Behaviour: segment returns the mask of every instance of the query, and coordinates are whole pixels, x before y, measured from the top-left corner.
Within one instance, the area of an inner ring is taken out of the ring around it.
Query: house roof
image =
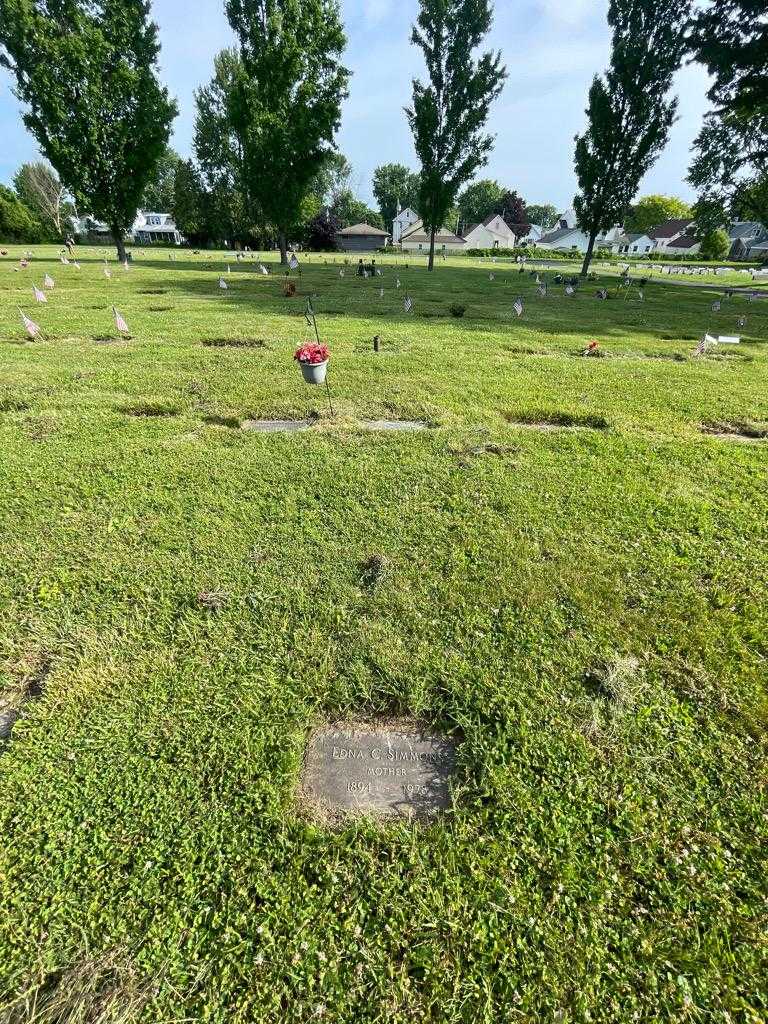
[[[367,236],[388,237],[388,232],[364,223],[360,223],[355,225],[341,229],[335,234],[345,236]]]
[[[559,228],[544,235],[540,240],[541,242],[548,243],[559,241],[567,236],[578,232],[578,228]]]
[[[749,239],[763,235],[766,229],[760,222],[734,222],[731,226],[729,232],[730,239],[734,241],[740,239]]]
[[[465,239],[458,236],[450,232],[444,232],[436,234],[435,239],[436,243],[442,243],[463,244]],[[402,239],[404,241],[417,242],[422,243],[431,241],[431,236],[422,232],[417,233],[412,233]]]
[[[682,237],[675,239],[670,248],[690,249],[699,244],[699,240],[692,236],[688,235],[683,235]]]
[[[670,219],[655,227],[649,230],[648,234],[650,238],[654,239],[667,238],[673,238],[677,235],[684,233],[691,225],[693,221],[689,219]]]

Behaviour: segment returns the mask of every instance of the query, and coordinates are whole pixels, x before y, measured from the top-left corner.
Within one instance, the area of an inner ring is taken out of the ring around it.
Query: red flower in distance
[[[315,365],[322,363],[330,358],[330,352],[327,345],[314,342],[305,342],[295,352],[294,359],[300,362]]]

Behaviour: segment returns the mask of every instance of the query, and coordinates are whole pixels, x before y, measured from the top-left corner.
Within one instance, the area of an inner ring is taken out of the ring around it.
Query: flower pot
[[[304,362],[300,362],[301,371],[305,382],[309,384],[322,384],[325,382],[329,360],[327,358],[325,361],[315,364]]]

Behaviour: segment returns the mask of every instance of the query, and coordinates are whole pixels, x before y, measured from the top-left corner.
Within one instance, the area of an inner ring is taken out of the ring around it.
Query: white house
[[[654,243],[655,250],[662,253],[668,252],[677,240],[688,234],[689,230],[693,228],[695,222],[691,219],[681,219],[677,218],[668,220],[649,230],[648,235]]]
[[[589,240],[587,235],[577,228],[559,227],[544,235],[536,244],[537,248],[554,251],[586,253]]]
[[[731,243],[730,257],[741,258],[747,256],[752,248],[764,243],[768,237],[768,231],[760,222],[753,222],[737,221],[732,224],[728,232]]]
[[[412,208],[406,208],[399,211],[393,221],[392,232],[392,239],[393,245],[397,245],[401,242],[403,234],[419,222],[418,214]]]
[[[467,248],[476,249],[509,249],[514,248],[516,241],[516,236],[502,216],[493,214],[484,221],[469,228],[463,235]]]
[[[430,235],[426,230],[421,220],[420,220],[403,234],[400,245],[403,251],[409,252],[426,253],[430,252]],[[435,243],[435,251],[439,253],[462,252],[467,246],[465,240],[444,227],[436,234]]]
[[[678,237],[664,247],[663,251],[668,255],[691,256],[697,255],[700,251],[701,247],[701,243],[694,236],[687,234]]]
[[[171,214],[139,211],[128,237],[138,244],[148,244],[157,243],[171,245],[180,245],[184,238],[178,230]]]
[[[629,255],[645,255],[653,251],[654,247],[654,242],[648,235],[631,233],[619,235],[612,243],[612,252],[616,254]]]

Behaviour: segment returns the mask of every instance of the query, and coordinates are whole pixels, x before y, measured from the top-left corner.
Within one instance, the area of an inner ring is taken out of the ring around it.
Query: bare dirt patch
[[[148,417],[153,418],[170,417],[178,415],[181,411],[181,407],[174,403],[159,401],[147,401],[127,405],[122,407],[120,411],[127,415],[135,417]]]
[[[747,421],[714,421],[700,424],[701,433],[724,439],[742,441],[756,441],[768,439],[768,424],[762,423],[751,423]]]
[[[528,412],[510,412],[504,413],[505,420],[513,426],[544,431],[573,430],[606,430],[610,427],[605,417],[589,414],[575,414],[567,412],[553,412],[532,411]]]

